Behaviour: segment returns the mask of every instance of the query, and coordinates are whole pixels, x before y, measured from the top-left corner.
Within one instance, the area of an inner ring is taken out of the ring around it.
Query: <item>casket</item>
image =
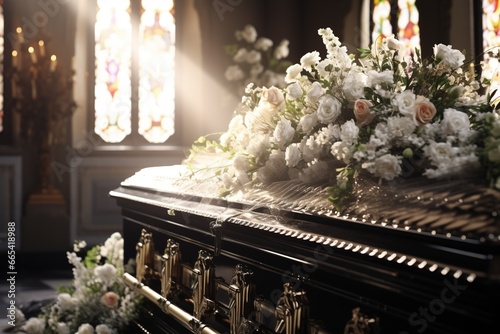
[[[136,325],[145,333],[448,333],[488,333],[498,331],[497,322],[500,313],[500,246],[499,193],[462,181],[423,182],[417,178],[387,186],[367,182],[357,198],[345,210],[337,211],[327,199],[321,185],[302,185],[289,182],[275,184],[224,197],[202,182],[180,177],[183,166],[144,168],[121,183],[120,187],[110,193],[122,210],[125,259],[132,258],[136,261],[135,271],[124,274],[127,284],[141,293],[146,301],[143,315]]]

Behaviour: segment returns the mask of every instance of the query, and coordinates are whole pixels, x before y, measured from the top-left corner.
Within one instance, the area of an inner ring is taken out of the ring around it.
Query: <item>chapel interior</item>
[[[91,245],[101,243],[113,232],[122,232],[122,221],[120,208],[109,194],[124,180],[143,168],[179,164],[185,159],[193,142],[202,135],[225,131],[240,98],[223,74],[232,60],[225,52],[224,46],[234,42],[235,31],[249,24],[254,26],[259,36],[265,36],[276,42],[286,38],[289,42],[289,60],[295,64],[305,52],[314,51],[325,52],[318,30],[329,26],[351,53],[370,44],[373,25],[369,14],[373,1],[287,0],[175,0],[172,12],[176,26],[170,41],[175,61],[174,101],[164,107],[174,111],[173,131],[155,143],[140,133],[140,81],[138,73],[139,33],[138,26],[141,0],[120,1],[126,4],[123,14],[130,14],[131,40],[121,45],[132,54],[129,66],[131,70],[129,96],[118,107],[130,111],[130,131],[119,132],[98,130],[98,114],[106,111],[105,101],[99,101],[98,72],[103,60],[97,57],[105,46],[96,44],[96,12],[107,2],[100,0],[0,0],[0,40],[1,51],[0,124],[0,244],[2,255],[7,253],[7,225],[14,221],[18,272],[28,276],[53,271],[60,272],[71,270],[65,255],[75,240],[84,240]],[[416,0],[422,56],[432,55],[434,44],[442,43],[464,51],[467,58],[478,64],[483,50],[483,3],[498,3],[492,0]],[[36,89],[32,89],[30,98],[23,99],[19,85],[30,84],[30,80],[37,81]],[[390,1],[392,19],[397,27],[398,1]],[[36,74],[20,71],[36,63],[39,67]],[[30,44],[36,49],[21,49]]]

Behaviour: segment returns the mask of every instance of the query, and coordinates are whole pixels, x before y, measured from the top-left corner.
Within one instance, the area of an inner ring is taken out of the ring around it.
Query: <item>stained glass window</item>
[[[3,108],[4,104],[3,97],[3,73],[4,51],[4,26],[3,5],[1,0],[0,2],[0,132],[4,131],[3,130]]]
[[[391,4],[389,0],[374,0],[374,5],[372,15],[373,24],[372,37],[372,41],[376,41],[380,37],[384,37],[392,35],[393,31],[391,23]]]
[[[95,78],[95,121],[94,130],[105,142],[116,143],[120,142],[132,131],[131,120],[131,57],[132,35],[131,17],[128,11],[130,7],[130,0],[97,0],[98,8],[95,26],[95,57],[96,61]]]
[[[500,4],[498,0],[483,0],[482,10],[483,14],[482,25],[483,23],[483,38],[484,62],[482,72],[483,78],[491,80],[491,84],[490,88],[492,91],[500,88],[500,69],[498,48],[500,45]]]
[[[394,35],[402,42],[404,43],[409,53],[416,48],[420,48],[419,12],[415,3],[416,0],[397,0],[397,8],[395,8],[395,0],[373,0],[373,4],[372,19],[373,23],[372,36],[372,41],[375,41],[379,38]],[[393,19],[397,19],[397,29],[392,26],[396,23]],[[397,13],[397,17],[392,17],[390,13]]]
[[[174,132],[174,100],[175,96],[174,91],[175,37],[175,26],[172,0],[142,0],[143,11],[140,22],[139,73],[139,100],[138,131],[149,143],[164,143]]]
[[[420,48],[420,39],[419,16],[419,12],[415,4],[415,0],[398,0],[398,7],[399,11],[398,20],[398,39],[405,44],[406,49],[410,52],[416,48]]]

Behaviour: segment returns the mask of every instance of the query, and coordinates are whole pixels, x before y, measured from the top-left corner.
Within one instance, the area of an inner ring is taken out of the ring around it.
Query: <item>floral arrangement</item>
[[[202,137],[193,144],[190,157],[185,161],[194,169],[206,168],[220,181],[221,194],[226,194],[249,187],[287,180],[299,180],[305,183],[322,182],[328,186],[329,199],[340,209],[343,202],[352,196],[359,175],[370,175],[382,182],[409,175],[404,165],[412,165],[413,174],[432,179],[444,179],[481,176],[478,180],[500,190],[500,118],[485,89],[487,83],[479,81],[473,67],[466,63],[464,53],[442,44],[435,45],[431,59],[423,59],[418,49],[410,54],[393,36],[378,39],[369,49],[359,49],[359,57],[351,55],[329,28],[318,30],[326,48],[326,57],[322,59],[318,51],[309,52],[286,70],[286,88],[248,85],[227,131],[217,141]],[[224,153],[225,159],[214,166],[197,166],[196,157],[210,152]]]
[[[291,65],[291,62],[286,60],[289,54],[289,40],[283,39],[279,44],[274,47],[274,43],[271,39],[264,37],[258,37],[257,31],[253,25],[246,25],[244,29],[235,31],[236,43],[226,45],[224,49],[227,55],[231,57],[234,62],[234,64],[227,67],[224,75],[227,80],[232,83],[236,83],[237,94],[241,97],[245,88],[249,83],[253,83],[259,86],[275,86],[281,88],[285,86],[284,78],[287,67]]]
[[[84,334],[114,334],[123,333],[132,320],[138,316],[137,307],[141,300],[140,295],[128,288],[122,279],[125,268],[123,262],[123,237],[118,233],[113,233],[104,243],[88,250],[84,258],[77,256],[80,251],[88,245],[83,241],[74,242],[74,252],[67,252],[68,260],[73,266],[74,279],[71,287],[59,287],[57,297],[54,302],[43,307],[38,317],[33,317],[18,325],[19,332],[34,334],[71,333]]]

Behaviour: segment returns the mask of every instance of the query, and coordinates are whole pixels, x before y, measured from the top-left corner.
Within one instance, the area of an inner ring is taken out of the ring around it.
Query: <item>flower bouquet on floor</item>
[[[73,265],[74,278],[70,287],[59,287],[55,301],[42,307],[39,315],[17,324],[17,332],[32,334],[93,334],[114,334],[125,333],[132,322],[139,315],[138,306],[142,299],[141,296],[128,288],[122,278],[125,268],[123,260],[123,237],[118,233],[114,233],[101,245],[95,246],[87,251],[83,258],[78,255],[87,244],[83,241],[75,242],[73,251],[67,253],[69,262]]]
[[[227,131],[214,141],[204,136],[194,143],[189,157],[186,161],[195,175],[202,169],[219,181],[221,193],[225,195],[258,187],[268,188],[272,183],[292,181],[307,184],[319,182],[327,187],[329,199],[339,211],[343,204],[356,198],[357,186],[360,176],[369,175],[383,185],[408,175],[409,165],[414,176],[432,180],[444,180],[475,177],[472,182],[500,190],[500,119],[486,82],[482,82],[472,67],[466,63],[464,54],[448,45],[439,44],[434,47],[434,55],[428,59],[422,58],[419,50],[406,50],[401,42],[391,36],[378,39],[371,48],[359,50],[359,57],[349,54],[330,28],[318,30],[328,52],[323,60],[318,51],[309,52],[286,70],[286,88],[248,85]],[[203,165],[198,157],[210,155],[221,155]]]

